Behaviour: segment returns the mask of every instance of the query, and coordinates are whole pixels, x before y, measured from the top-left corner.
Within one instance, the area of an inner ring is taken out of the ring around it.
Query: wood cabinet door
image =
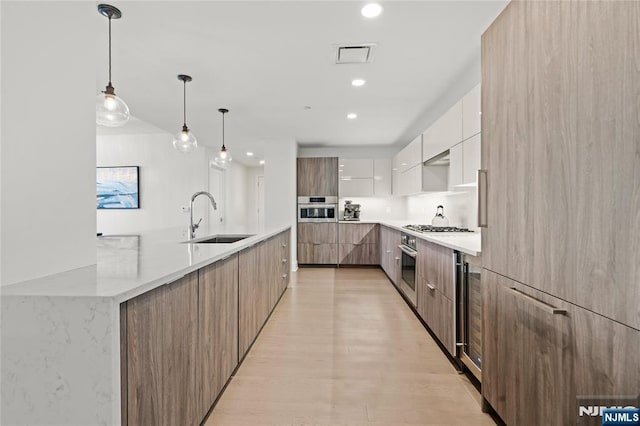
[[[263,278],[260,273],[260,253],[259,246],[255,246],[239,252],[239,345],[239,358],[242,359],[256,336],[260,326],[260,315],[258,307],[259,300],[263,297],[262,284]]]
[[[338,243],[328,244],[324,244],[298,243],[298,264],[315,264],[338,265]]]
[[[339,246],[339,263],[346,265],[380,265],[380,248],[379,244],[375,243],[374,244],[366,243],[351,244],[341,243]]]
[[[338,222],[332,223],[298,223],[297,227],[298,243],[327,244],[333,244],[338,242]]]
[[[229,258],[215,263],[200,270],[198,286],[199,294],[199,327],[198,352],[199,360],[197,373],[200,383],[200,399],[197,419],[200,423],[219,395],[238,363],[238,254]]]
[[[391,266],[390,261],[391,257],[390,238],[390,229],[382,225],[380,228],[380,265],[384,272],[391,278]]]
[[[635,328],[640,329],[640,251],[639,247],[640,175],[639,137],[640,131],[640,80],[637,68],[628,60],[640,50],[640,2],[511,2],[482,36],[482,168],[487,170],[486,207],[488,226],[482,232],[483,266],[489,269]]]
[[[482,391],[484,396],[507,424],[521,425],[562,424],[575,424],[576,419],[575,410],[576,393],[573,374],[575,354],[573,348],[574,330],[575,324],[570,312],[570,305],[560,300],[489,271],[485,270],[482,275],[483,287],[483,348]],[[553,313],[554,309],[564,309],[564,313]]]
[[[338,157],[332,157],[328,158],[297,158],[297,190],[298,196],[338,196]]]
[[[126,312],[127,318],[126,324],[127,400],[127,424],[132,425],[167,425],[184,424],[193,425],[199,423],[197,415],[199,389],[197,385],[196,370],[196,349],[198,337],[198,275],[196,271],[177,281],[145,293],[127,302]]]
[[[379,239],[379,225],[374,223],[369,224],[365,223],[340,223],[338,234],[340,243],[353,244],[357,244],[372,243],[377,244]]]
[[[126,377],[127,383],[126,402],[127,424],[132,426],[139,425],[161,425],[163,417],[163,391],[166,378],[163,370],[161,357],[164,352],[163,343],[163,326],[162,287],[143,294],[126,302],[126,340],[120,343],[126,345]]]

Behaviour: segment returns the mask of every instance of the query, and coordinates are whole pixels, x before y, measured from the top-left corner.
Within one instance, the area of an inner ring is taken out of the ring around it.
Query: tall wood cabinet
[[[576,424],[576,399],[578,395],[622,396],[640,394],[638,351],[640,344],[640,159],[640,72],[632,58],[640,51],[640,2],[589,2],[569,1],[565,2],[511,2],[482,36],[482,167],[486,172],[486,183],[479,182],[479,209],[487,223],[482,232],[484,311],[483,395],[508,424]],[[549,306],[562,308],[563,313],[551,310]]]
[[[329,157],[325,158],[297,158],[297,196],[338,196],[338,157]]]

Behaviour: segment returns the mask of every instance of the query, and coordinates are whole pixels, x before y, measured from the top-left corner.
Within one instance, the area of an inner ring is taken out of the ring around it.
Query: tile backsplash
[[[453,192],[447,192],[424,194],[406,198],[406,218],[415,223],[422,224],[430,224],[436,213],[437,206],[441,204],[444,208],[444,214],[449,220],[450,226],[466,227],[477,231],[477,203],[476,188],[465,188],[464,190]]]

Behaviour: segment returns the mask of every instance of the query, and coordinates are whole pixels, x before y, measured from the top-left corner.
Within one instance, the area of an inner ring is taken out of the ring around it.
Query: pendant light
[[[220,151],[218,155],[215,160],[217,164],[223,165],[228,162],[233,161],[231,155],[225,145],[225,117],[224,119],[225,114],[229,112],[229,110],[225,108],[221,108],[217,110],[222,114],[222,146]]]
[[[120,19],[122,15],[121,11],[116,7],[106,4],[98,4],[98,12],[109,20],[109,81],[104,91],[97,95],[96,102],[96,123],[103,126],[112,127],[119,127],[124,125],[128,122],[130,115],[129,109],[127,105],[122,99],[115,95],[115,91],[111,81],[111,23],[112,19]]]
[[[173,145],[176,150],[183,152],[191,152],[197,148],[197,140],[195,136],[186,125],[186,83],[192,81],[192,76],[181,74],[176,77],[183,82],[183,123],[182,130],[173,137]]]

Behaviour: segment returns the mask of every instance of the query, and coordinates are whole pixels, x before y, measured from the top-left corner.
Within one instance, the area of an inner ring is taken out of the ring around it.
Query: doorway
[[[217,206],[217,210],[208,209],[208,215],[210,231],[213,233],[219,233],[223,231],[224,227],[226,199],[225,198],[225,170],[212,163],[209,169],[209,191],[216,201]]]
[[[258,219],[257,217],[258,231],[260,232],[264,231],[264,175],[260,175],[256,177],[257,187],[257,198],[256,196],[257,204],[257,211]]]

